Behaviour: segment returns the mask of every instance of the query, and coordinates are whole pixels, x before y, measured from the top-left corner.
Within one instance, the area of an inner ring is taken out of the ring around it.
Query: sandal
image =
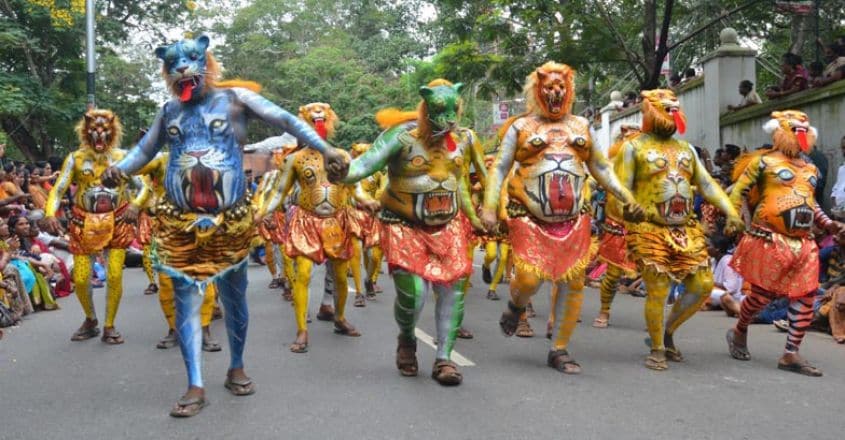
[[[170,412],[170,416],[178,418],[185,418],[195,416],[204,408],[208,405],[208,401],[203,397],[194,397],[188,398],[184,396],[178,400]]]
[[[87,320],[81,327],[74,332],[71,338],[71,341],[80,341],[90,339],[95,337],[99,335],[100,333],[97,322],[93,321],[91,324]],[[93,325],[94,326],[86,326],[86,324]]]
[[[819,377],[823,376],[823,372],[818,368],[813,366],[803,359],[798,362],[786,363],[778,362],[778,369],[786,371],[794,372],[800,374],[812,377]]]
[[[665,350],[651,350],[650,355],[646,357],[645,365],[647,368],[658,371],[663,371],[668,369],[668,364],[666,359]]]
[[[158,286],[154,283],[150,283],[146,289],[143,291],[144,295],[153,295],[157,293],[158,293]]]
[[[249,378],[240,379],[237,381],[233,379],[227,375],[227,379],[224,383],[224,387],[229,390],[232,395],[239,396],[245,396],[254,394],[256,390],[253,381]]]
[[[530,338],[534,336],[534,332],[527,320],[520,320],[517,326],[516,333],[515,333],[517,337],[526,338]]]
[[[432,378],[436,380],[440,384],[444,386],[456,386],[461,384],[462,380],[462,374],[457,369],[457,365],[451,361],[440,359],[435,361],[432,372]]]
[[[113,328],[104,328],[101,340],[103,342],[110,345],[116,345],[123,344],[124,340],[121,334]]]
[[[363,294],[357,294],[355,297],[353,305],[355,307],[366,307],[366,300]]]
[[[171,331],[157,343],[156,348],[161,349],[168,349],[173,347],[177,345],[177,337],[175,331]]]
[[[416,340],[410,341],[404,340],[400,338],[398,343],[396,355],[396,365],[401,375],[407,377],[417,376],[418,372],[418,364],[416,356],[416,349],[417,347]]]
[[[666,357],[668,361],[675,362],[684,362],[684,358],[681,352],[675,347],[666,347],[665,352]]]
[[[488,300],[497,301],[501,299],[495,290],[488,290],[486,297]]]
[[[474,337],[473,333],[465,328],[463,327],[459,327],[456,332],[456,337],[460,339],[473,339]]]
[[[505,335],[509,337],[514,335],[519,323],[520,317],[525,310],[524,306],[521,308],[517,306],[510,300],[508,303],[508,309],[502,313],[499,323],[501,330]]]
[[[308,352],[308,344],[307,331],[297,334],[296,340],[290,345],[290,351],[294,353],[304,353]]]
[[[345,320],[341,321],[334,320],[334,332],[338,334],[353,337],[357,337],[361,336],[361,333]]]
[[[564,350],[553,350],[548,353],[547,361],[547,365],[565,374],[577,374],[581,373],[581,366],[571,358],[567,350],[563,349]]]
[[[605,318],[605,317],[600,316],[596,318],[595,318],[592,324],[593,328],[607,328],[609,325],[609,318]]]
[[[726,339],[728,344],[729,350],[730,355],[735,359],[743,361],[748,361],[751,357],[749,352],[746,346],[740,346],[736,344],[735,339],[735,333],[734,329],[729,329],[726,335]]]

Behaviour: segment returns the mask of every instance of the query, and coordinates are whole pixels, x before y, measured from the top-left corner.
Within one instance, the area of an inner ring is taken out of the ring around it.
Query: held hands
[[[642,206],[635,202],[628,203],[623,206],[623,220],[634,223],[641,222],[647,220],[647,216],[645,211]]]
[[[728,216],[726,220],[724,231],[728,236],[735,236],[740,233],[744,231],[745,227],[745,223],[740,217],[736,216]]]
[[[101,177],[101,181],[106,187],[110,188],[114,188],[120,185],[120,183],[128,178],[127,175],[115,166],[111,166],[105,170]]]
[[[331,148],[323,153],[324,161],[324,166],[330,182],[335,183],[343,179],[348,174],[349,162],[346,156],[340,152],[335,148]]]
[[[490,233],[495,232],[498,225],[498,219],[495,211],[486,207],[482,207],[480,213],[479,218],[481,225],[480,225],[482,229]]]

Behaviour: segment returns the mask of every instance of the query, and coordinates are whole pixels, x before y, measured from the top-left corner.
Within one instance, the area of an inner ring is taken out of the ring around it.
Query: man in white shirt
[[[831,191],[831,200],[833,205],[832,212],[834,217],[840,220],[845,218],[845,163],[838,168],[836,181]],[[844,158],[845,156],[845,136],[843,136],[840,142],[840,147]]]

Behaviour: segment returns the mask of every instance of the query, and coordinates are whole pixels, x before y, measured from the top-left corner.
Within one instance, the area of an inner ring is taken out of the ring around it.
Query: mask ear
[[[460,94],[464,88],[466,86],[462,83],[458,82],[453,85],[453,89],[454,89],[456,93]]]
[[[426,86],[422,86],[419,90],[420,95],[425,99],[427,99],[434,95],[434,90]]]
[[[199,37],[196,41],[197,45],[201,52],[205,52],[208,48],[210,44],[210,40],[208,36],[204,35]]]
[[[165,56],[169,47],[170,46],[160,46],[156,48],[154,52],[157,57],[162,60],[165,60]]]

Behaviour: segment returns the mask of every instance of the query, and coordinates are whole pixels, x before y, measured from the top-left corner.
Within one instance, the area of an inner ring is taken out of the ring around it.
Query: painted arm
[[[469,175],[467,167],[463,167],[463,172],[461,178],[458,183],[462,210],[469,220],[472,225],[476,230],[483,231],[484,229],[473,206],[471,198]]]
[[[331,151],[333,147],[320,137],[312,127],[297,117],[273,103],[259,94],[243,88],[232,88],[237,97],[252,114],[273,127],[280,129],[292,135],[302,144],[312,148],[324,155]]]
[[[757,157],[750,161],[737,180],[733,185],[729,197],[731,204],[735,211],[740,211],[743,201],[751,189],[756,185],[764,164],[761,157]]]
[[[357,182],[383,169],[391,157],[401,149],[402,145],[398,137],[405,132],[405,125],[399,125],[384,132],[376,139],[370,149],[360,156],[359,156],[350,163],[348,175],[341,182],[350,184]]]
[[[500,200],[500,193],[504,180],[509,174],[513,165],[515,156],[518,131],[513,125],[510,126],[502,140],[499,147],[499,151],[491,167],[488,171],[484,186],[483,210],[495,214]]]
[[[591,142],[591,150],[589,159],[587,162],[587,166],[593,178],[611,194],[615,197],[624,205],[628,205],[637,203],[629,189],[631,186],[626,185],[627,181],[623,181],[620,175],[619,178],[614,172],[609,161],[597,146]]]
[[[72,182],[75,165],[74,154],[72,153],[68,155],[63,164],[58,177],[49,194],[45,207],[45,217],[55,217],[61,205],[61,201],[70,186]]]
[[[274,211],[279,207],[285,196],[291,189],[293,185],[295,175],[293,155],[291,155],[286,158],[281,171],[276,170],[265,173],[262,179],[261,185],[257,189],[253,201],[255,208],[255,215],[256,223],[262,219],[269,213]]]
[[[483,148],[476,133],[472,130],[468,130],[471,142],[471,147],[469,150],[471,163],[472,163],[482,182],[486,180],[488,174],[484,160],[484,153]]]
[[[159,111],[149,130],[134,148],[130,150],[123,159],[118,162],[115,167],[119,172],[125,175],[132,175],[136,173],[153,159],[164,144],[163,115],[167,104]],[[104,183],[117,183],[112,181],[119,176],[114,176],[112,172],[107,171],[105,174]]]
[[[129,180],[129,185],[136,189],[137,193],[135,197],[131,202],[131,205],[137,208],[140,208],[145,205],[152,195],[152,185],[148,178],[140,176],[133,176],[133,178]]]

